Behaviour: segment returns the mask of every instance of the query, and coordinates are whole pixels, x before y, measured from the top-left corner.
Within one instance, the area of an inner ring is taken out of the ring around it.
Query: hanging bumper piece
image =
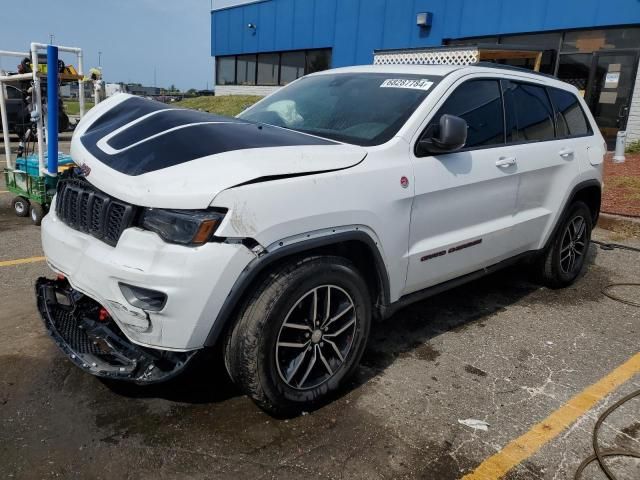
[[[174,352],[139,346],[129,341],[103,307],[92,299],[72,288],[66,280],[52,280],[42,277],[36,281],[35,287],[38,309],[48,332],[65,355],[75,364],[83,370],[95,376],[133,382],[140,384],[148,384],[166,381],[182,372],[198,351]]]

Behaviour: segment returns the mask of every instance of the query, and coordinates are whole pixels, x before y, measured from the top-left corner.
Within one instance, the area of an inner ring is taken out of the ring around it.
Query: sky
[[[202,89],[213,86],[213,61],[210,55],[210,0],[31,0],[27,2],[0,0],[0,16],[2,23],[0,30],[0,50],[27,51],[31,42],[49,43],[51,33],[55,44],[83,48],[85,70],[98,65],[98,52],[102,51],[101,60],[105,82],[139,83],[154,86],[154,68],[157,86],[166,88],[172,84],[183,90],[191,88]],[[5,57],[0,60],[0,69],[14,71],[18,59]],[[60,56],[67,63],[76,64],[72,57]]]

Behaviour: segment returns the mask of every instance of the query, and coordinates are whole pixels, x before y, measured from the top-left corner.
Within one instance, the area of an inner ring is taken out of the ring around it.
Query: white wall
[[[634,88],[627,126],[627,145],[631,142],[640,140],[640,69],[639,67]]]

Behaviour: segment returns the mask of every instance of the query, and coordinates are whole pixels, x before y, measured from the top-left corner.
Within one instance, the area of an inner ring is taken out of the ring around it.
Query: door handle
[[[560,150],[559,155],[563,158],[567,158],[573,155],[574,154],[574,150],[569,148],[565,148],[565,149]]]
[[[495,164],[496,166],[502,168],[508,168],[508,167],[516,165],[516,158],[514,157],[501,157]]]

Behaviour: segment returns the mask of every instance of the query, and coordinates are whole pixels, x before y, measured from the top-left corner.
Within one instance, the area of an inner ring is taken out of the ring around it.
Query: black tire
[[[13,209],[15,213],[18,217],[28,217],[30,210],[30,203],[28,199],[21,196],[17,196],[13,198],[11,204]]]
[[[40,226],[45,213],[42,205],[35,202],[31,204],[30,213],[30,217],[33,224],[37,226]]]
[[[224,348],[225,363],[232,380],[265,411],[275,415],[289,415],[313,408],[326,401],[355,370],[365,349],[371,325],[371,302],[366,283],[353,264],[342,257],[325,256],[298,259],[277,267],[258,284],[254,294],[247,299],[240,310],[237,321],[226,337]],[[316,327],[310,328],[313,309],[315,299]],[[327,315],[326,298],[328,294],[332,298]],[[291,348],[294,344],[307,346]],[[297,327],[290,326],[297,321]]]
[[[537,261],[536,268],[538,276],[542,283],[551,288],[563,288],[572,284],[579,276],[584,266],[590,243],[592,228],[592,215],[587,205],[580,201],[573,203],[562,220],[558,229],[549,246]],[[581,231],[575,232],[573,228],[577,228]],[[573,239],[572,235],[578,238]]]

